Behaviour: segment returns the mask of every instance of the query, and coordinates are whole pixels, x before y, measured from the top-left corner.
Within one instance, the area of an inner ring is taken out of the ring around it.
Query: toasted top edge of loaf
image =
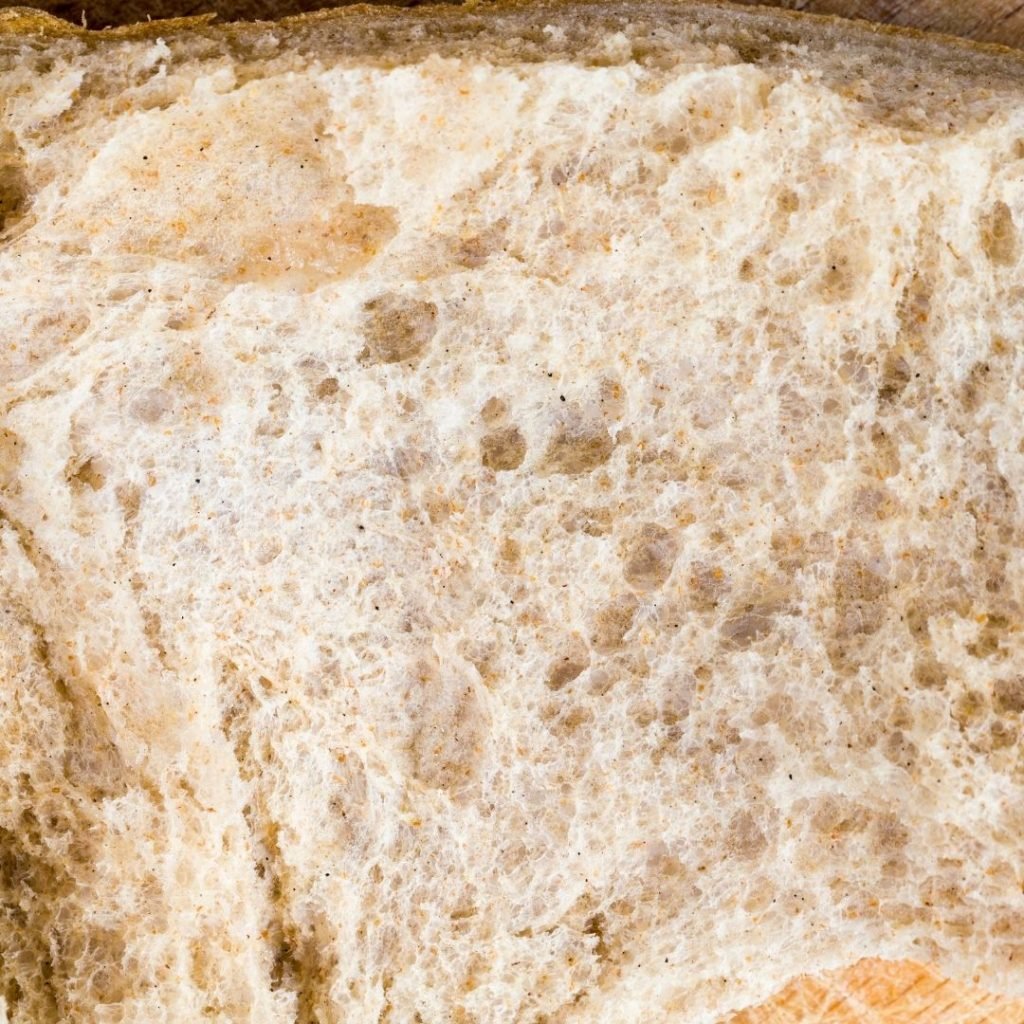
[[[571,43],[579,44],[618,21],[650,20],[662,36],[685,25],[727,43],[745,43],[744,60],[757,60],[788,46],[826,52],[860,46],[882,59],[934,61],[935,70],[970,75],[1020,75],[1024,69],[1024,50],[908,27],[803,11],[747,6],[722,0],[497,0],[482,4],[432,3],[417,7],[358,3],[286,17],[272,22],[217,22],[213,13],[98,29],[76,25],[34,8],[17,6],[0,8],[0,37],[43,42],[73,38],[93,45],[110,45],[126,39],[219,39],[243,47],[271,25],[298,45],[315,39],[343,51],[390,58],[397,62],[415,59],[424,43],[451,48],[472,40],[488,58],[546,59],[572,53]],[[563,43],[541,35],[542,16],[546,22],[575,23],[578,32]],[[651,39],[650,50],[637,52],[638,59],[659,52],[659,40]]]
[[[323,60],[348,61],[384,68],[417,63],[432,55],[473,59],[499,65],[561,61],[589,67],[635,64],[665,69],[692,58],[694,47],[729,49],[738,63],[819,73],[823,86],[842,92],[870,82],[869,95],[858,97],[865,121],[881,121],[940,135],[982,122],[1024,82],[1024,51],[904,28],[801,12],[686,0],[503,0],[478,6],[430,5],[412,8],[358,4],[269,22],[215,23],[213,14],[99,30],[88,30],[27,7],[0,8],[0,72],[32,61],[71,60],[160,40],[174,61],[224,58],[250,66],[253,74],[276,73],[283,58],[294,71]],[[610,50],[606,42],[614,35],[620,44]],[[92,72],[103,77],[107,72],[102,65]]]

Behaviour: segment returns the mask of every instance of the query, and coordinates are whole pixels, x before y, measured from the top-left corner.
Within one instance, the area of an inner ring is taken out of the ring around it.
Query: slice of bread
[[[362,7],[276,24],[169,23],[95,35],[17,8],[0,17],[0,1022],[355,1024],[602,1024],[709,1021],[764,998],[795,974],[844,967],[863,957],[912,958],[1005,995],[1024,995],[1023,349],[1024,67],[1020,54],[841,22],[724,6],[635,2],[394,10]]]

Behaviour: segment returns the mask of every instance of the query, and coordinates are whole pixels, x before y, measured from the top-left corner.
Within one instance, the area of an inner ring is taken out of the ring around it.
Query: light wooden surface
[[[800,978],[788,985],[766,1004],[733,1015],[725,1024],[1024,1024],[1024,1001],[997,997],[974,986],[949,981],[928,967],[907,961],[897,962],[866,959],[845,970],[813,978]]]

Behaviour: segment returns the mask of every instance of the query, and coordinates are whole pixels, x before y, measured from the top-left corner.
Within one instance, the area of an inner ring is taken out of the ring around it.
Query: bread
[[[765,998],[796,974],[842,968],[865,956],[917,960],[1001,994],[1024,996],[1024,650],[1022,636],[1024,94],[1020,54],[855,24],[731,6],[634,2],[400,10],[358,7],[278,24],[214,25],[200,19],[91,34],[21,9],[0,13],[0,208],[0,1022],[428,1024],[708,1022]]]

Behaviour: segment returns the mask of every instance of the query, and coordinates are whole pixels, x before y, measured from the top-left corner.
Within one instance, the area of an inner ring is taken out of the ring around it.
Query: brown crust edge
[[[144,40],[180,34],[203,28],[212,28],[230,37],[237,30],[257,24],[276,25],[286,28],[318,22],[358,18],[364,15],[408,17],[411,8],[387,3],[355,3],[264,22],[216,22],[216,13],[152,21],[101,29],[87,29],[33,8],[25,7],[0,7],[0,36],[25,36],[51,38],[79,37],[97,41]],[[881,37],[897,45],[901,42],[944,49],[962,56],[995,57],[1020,62],[1024,71],[1024,50],[996,43],[979,41],[937,32],[827,14],[736,3],[725,0],[668,0],[681,9],[689,7],[707,10],[717,10],[740,21],[776,21],[781,25],[804,28],[810,34],[826,35],[838,31],[861,37]],[[462,4],[432,3],[416,6],[417,17],[427,15],[437,21],[469,11],[479,14],[531,9],[604,7],[604,0],[467,0]]]

